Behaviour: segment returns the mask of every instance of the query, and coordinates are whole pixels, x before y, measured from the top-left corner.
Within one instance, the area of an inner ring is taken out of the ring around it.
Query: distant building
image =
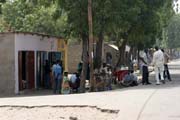
[[[71,73],[76,72],[77,70],[78,63],[83,59],[81,59],[82,57],[82,44],[78,44],[78,43],[76,44],[72,44],[68,45],[68,72]],[[102,57],[103,62],[105,62],[111,64],[112,66],[116,66],[116,64],[118,60],[119,52],[118,47],[112,44],[104,43],[103,48],[103,56],[102,54],[103,58]]]
[[[65,40],[59,37],[55,37],[47,35],[35,33],[19,32],[15,32],[11,33],[10,32],[6,33],[0,33],[0,93],[8,95],[8,94],[12,94],[16,93],[17,94],[26,89],[30,89],[43,88],[44,86],[44,70],[45,60],[49,60],[49,63],[52,65],[53,62],[57,60],[62,60],[63,64],[64,70],[67,70],[67,45]]]

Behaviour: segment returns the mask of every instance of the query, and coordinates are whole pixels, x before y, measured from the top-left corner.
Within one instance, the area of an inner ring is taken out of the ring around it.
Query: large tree
[[[104,36],[105,36],[109,26],[110,26],[112,16],[112,10],[113,12],[112,6],[114,3],[113,1],[109,0],[104,0],[103,2],[100,0],[95,0],[97,1],[93,1],[92,8],[93,6],[93,27],[96,44],[95,53],[94,63],[95,61],[95,68],[100,68],[102,63],[102,50],[103,52],[102,48],[103,46]]]
[[[180,31],[180,15],[178,14],[174,16],[171,18],[171,19],[167,28],[168,33],[167,36],[168,34],[168,39],[167,44],[168,42],[167,46],[168,44],[168,48],[172,49],[175,48],[179,48],[180,46],[180,41],[179,43],[180,37],[180,33],[179,35]]]
[[[57,5],[53,2],[51,2],[47,0],[43,1],[41,0],[37,1],[29,0],[17,0],[13,1],[9,1],[4,4],[3,3],[1,20],[5,21],[8,25],[12,31],[19,31],[36,32],[48,34],[53,35],[63,36],[65,35],[66,27],[66,14],[62,14],[57,20],[54,19],[54,15],[56,11],[57,7]]]
[[[117,28],[114,26],[119,26],[119,30],[124,32],[124,31],[128,30],[129,25],[127,20],[131,21],[132,20],[136,19],[134,14],[138,14],[139,10],[138,7],[136,10],[136,5],[135,3],[139,4],[137,0],[133,1],[121,0],[123,1],[116,0],[110,1],[112,0],[106,0],[102,2],[101,0],[100,0],[93,1],[92,7],[93,9],[93,29],[95,37],[97,42],[95,59],[96,67],[100,68],[102,60],[102,46],[104,38],[104,37],[108,32],[110,29],[108,28]],[[70,0],[59,0],[59,5],[66,11],[68,18],[69,29],[72,31],[69,33],[75,37],[80,38],[83,42],[83,64],[84,62],[83,71],[83,76],[86,76],[87,63],[88,39],[88,33],[87,10],[87,0],[78,1]],[[84,77],[83,77],[82,78],[83,83],[85,79]],[[114,29],[114,31],[119,31],[116,29]]]
[[[63,11],[67,13],[67,22],[69,26],[68,25],[69,33],[68,31],[69,36],[72,36],[76,38],[81,40],[82,42],[83,53],[82,54],[83,66],[81,80],[81,84],[80,89],[81,87],[81,92],[85,92],[85,82],[87,74],[88,62],[88,27],[88,0],[75,0],[77,1],[71,0],[58,0],[58,2],[59,6],[64,10],[62,11],[58,11],[57,9],[57,15],[55,16],[61,16],[61,14]]]
[[[162,44],[160,46],[164,48],[167,48],[168,46],[168,38],[167,33],[168,35],[167,30],[167,28],[170,23],[171,18],[172,18],[175,13],[175,12],[172,7],[172,1],[167,1],[163,7],[162,6],[158,13],[159,17],[160,15],[161,30],[162,30],[160,34],[161,38],[161,41],[158,43]]]
[[[132,6],[132,9],[129,9],[135,12],[129,12],[124,15],[126,15],[128,16],[123,17],[126,18],[126,25],[128,25],[127,29],[123,30],[124,31],[121,30],[122,26],[120,27],[115,24],[115,30],[113,30],[117,33],[116,37],[118,44],[120,52],[120,55],[119,60],[117,65],[124,64],[128,60],[124,60],[125,56],[124,55],[124,48],[126,44],[137,47],[138,49],[142,49],[146,48],[151,47],[154,45],[157,38],[161,38],[162,29],[162,25],[167,21],[167,18],[163,20],[160,19],[163,18],[159,15],[160,13],[166,15],[168,14],[164,11],[160,11],[163,7],[169,5],[169,4],[172,5],[172,3],[167,0],[150,0],[152,1],[146,0],[141,0],[137,1],[133,1],[133,6],[135,3],[135,7]],[[130,18],[128,15],[128,13],[131,13],[133,19],[127,19]],[[169,12],[169,9],[172,9],[172,6],[170,7],[166,7]],[[120,32],[118,34],[117,32],[118,28]],[[123,15],[118,15],[121,16]]]

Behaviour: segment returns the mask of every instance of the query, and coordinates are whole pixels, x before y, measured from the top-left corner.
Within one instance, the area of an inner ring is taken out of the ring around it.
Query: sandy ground
[[[95,108],[83,107],[85,108],[71,107],[35,107],[31,108],[23,107],[1,107],[0,110],[0,120],[116,120],[114,119],[118,116],[117,115],[116,113],[104,112]]]

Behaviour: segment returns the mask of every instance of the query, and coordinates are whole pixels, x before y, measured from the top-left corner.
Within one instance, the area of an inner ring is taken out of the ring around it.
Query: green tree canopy
[[[65,35],[66,27],[66,21],[67,19],[66,14],[62,14],[57,20],[54,19],[54,15],[56,11],[57,7],[57,5],[53,3],[55,2],[43,1],[39,0],[38,2],[33,0],[28,2],[25,0],[16,0],[12,2],[9,1],[4,4],[3,3],[2,11],[2,15],[1,19],[2,19],[8,23],[12,31],[21,31],[26,32],[24,31],[33,32],[37,32],[49,34],[54,35],[63,36]]]
[[[167,28],[168,34],[167,33],[168,37],[168,41],[167,44],[168,42],[168,47],[171,48],[179,48],[180,46],[180,33],[179,35],[180,31],[180,15],[178,14],[174,16],[171,18],[171,19]]]

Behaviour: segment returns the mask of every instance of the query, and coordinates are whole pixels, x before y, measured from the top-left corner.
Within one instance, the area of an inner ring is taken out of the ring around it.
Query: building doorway
[[[47,58],[48,54],[47,52],[39,51],[38,51],[36,55],[36,80],[37,88],[44,88],[44,70],[45,60],[49,59]]]
[[[48,80],[49,82],[48,81],[47,83],[47,78],[45,78],[45,76],[47,77],[46,73],[47,75],[47,72],[45,72],[45,65],[47,60],[49,65],[49,66],[52,71],[52,68],[52,67],[55,61],[56,62],[57,60],[61,60],[62,58],[61,52],[49,52],[41,51],[37,51],[36,58],[36,84],[38,89],[43,89],[47,87],[45,86],[51,86],[51,88],[53,83],[52,76],[52,72],[50,74],[49,72],[50,80]]]
[[[19,51],[18,54],[18,61],[19,71],[18,69],[19,73],[19,90],[21,91],[25,89],[31,89],[35,88],[35,76],[34,72],[35,74],[34,70],[35,66],[34,59],[35,61],[34,52],[32,51]]]
[[[36,53],[36,57],[34,51],[19,51],[18,54],[18,71],[19,91],[21,91],[25,89],[35,89],[33,88],[44,89],[45,87],[45,66],[46,60],[48,60],[50,67],[51,70],[53,63],[57,61],[58,60],[63,60],[63,54],[60,52],[55,52],[37,51]],[[49,86],[52,86],[53,82],[52,78],[52,74],[50,72],[50,79]],[[36,67],[36,72],[35,70]]]

